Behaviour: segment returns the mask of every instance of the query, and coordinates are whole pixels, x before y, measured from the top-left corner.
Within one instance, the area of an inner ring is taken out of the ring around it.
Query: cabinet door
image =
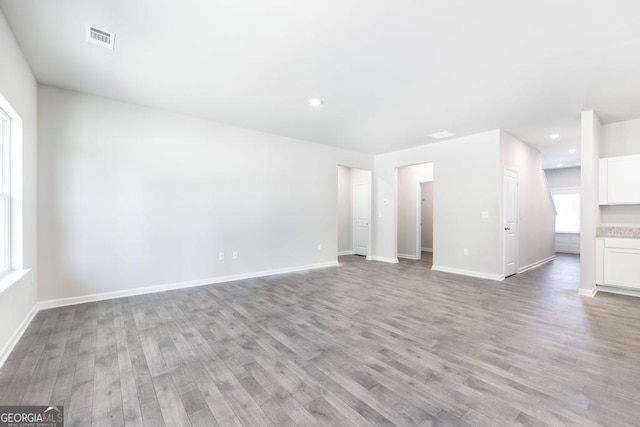
[[[609,158],[607,166],[607,204],[640,204],[640,156],[625,156],[621,157]]]
[[[604,262],[605,242],[605,238],[596,238],[596,285],[605,285],[604,274]]]
[[[636,289],[640,289],[640,249],[616,248],[605,247],[604,252],[604,281],[606,285],[610,285]]]

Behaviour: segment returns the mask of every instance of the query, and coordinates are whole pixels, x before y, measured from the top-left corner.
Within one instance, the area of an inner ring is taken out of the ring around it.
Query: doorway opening
[[[433,200],[434,178],[434,163],[424,163],[396,168],[397,219],[397,257],[414,260],[421,260],[427,254],[430,259],[434,250],[433,237]]]
[[[371,231],[371,171],[338,165],[338,250],[337,255],[359,255],[368,257],[370,253]]]
[[[427,252],[429,253],[433,253],[433,181],[417,183],[420,187],[419,196],[420,198],[418,208],[419,208],[420,228],[420,237],[417,243],[421,253]]]

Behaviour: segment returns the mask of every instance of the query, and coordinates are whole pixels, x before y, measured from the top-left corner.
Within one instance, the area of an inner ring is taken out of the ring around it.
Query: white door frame
[[[519,204],[518,200],[519,196],[519,173],[517,169],[508,167],[504,167],[503,176],[503,198],[502,220],[500,224],[500,231],[502,240],[503,254],[503,277],[507,276],[506,266],[507,260],[507,251],[505,227],[506,221],[506,212],[507,206],[506,201],[507,197],[506,180],[507,172],[515,173],[516,177],[516,223],[517,225],[515,233],[515,274],[518,274],[519,254],[519,230],[520,220]]]
[[[394,198],[394,221],[395,225],[394,230],[394,245],[395,259],[393,262],[398,262],[398,258],[402,258],[414,260],[420,260],[422,251],[421,244],[420,224],[421,218],[419,214],[421,211],[421,184],[433,181],[435,189],[435,161],[429,160],[413,164],[395,166],[394,173],[394,190],[393,194]],[[416,229],[416,255],[398,253],[398,230],[400,222],[399,217],[399,172],[401,168],[420,165],[432,164],[432,173],[431,180],[416,182],[416,195],[415,201],[417,205],[415,209],[416,217],[415,223]],[[433,222],[433,228],[435,229],[436,218],[434,213]],[[434,237],[433,250],[435,253],[435,239]]]
[[[421,259],[422,249],[422,240],[421,242],[422,234],[422,197],[423,199],[422,190],[422,184],[427,183],[433,183],[434,179],[430,181],[421,181],[417,182],[416,215],[416,259],[419,260]]]
[[[368,236],[366,256],[369,260],[372,252],[372,232],[373,226],[372,203],[372,198],[373,194],[372,187],[372,172],[365,169],[360,169],[368,173],[368,179],[366,183],[351,183],[351,237],[352,253],[356,255],[356,248],[355,211],[354,207],[355,203],[355,189],[357,185],[368,185],[368,205],[366,209],[368,213],[368,217],[367,232]],[[358,169],[360,168],[349,168],[352,169]]]

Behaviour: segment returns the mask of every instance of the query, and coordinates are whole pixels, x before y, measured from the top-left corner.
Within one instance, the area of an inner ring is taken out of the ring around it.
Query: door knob
[[[511,229],[509,227],[505,227],[504,229],[505,231],[509,231]]]

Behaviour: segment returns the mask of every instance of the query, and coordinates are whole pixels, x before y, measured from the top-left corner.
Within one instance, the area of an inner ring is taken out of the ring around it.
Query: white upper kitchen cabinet
[[[640,155],[613,157],[600,159],[600,178],[599,201],[600,205],[640,204]]]

